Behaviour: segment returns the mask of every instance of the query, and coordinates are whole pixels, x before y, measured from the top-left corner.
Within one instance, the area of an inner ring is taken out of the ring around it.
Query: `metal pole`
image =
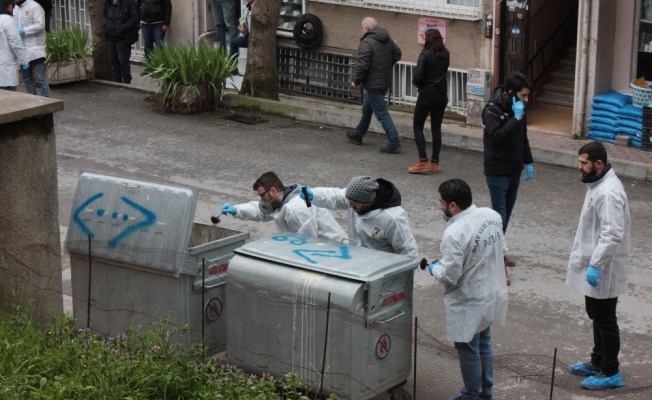
[[[418,323],[418,319],[415,315],[415,321],[414,342],[414,352],[413,373],[413,400],[416,400],[417,396],[416,397],[417,373],[417,339]]]
[[[321,370],[320,383],[318,397],[322,398],[325,369],[327,350],[328,337],[329,325],[330,305],[331,301],[331,291],[328,295],[327,306],[326,320],[325,331],[324,348],[322,364]]]
[[[202,349],[205,344],[205,317],[206,319],[205,312],[205,258],[202,258],[202,278],[201,301],[201,317],[201,337]]]
[[[550,400],[554,399],[553,398],[554,384],[555,376],[556,362],[557,352],[557,348],[554,349],[553,363],[552,374],[550,392]]]
[[[88,238],[88,261],[89,265],[88,272],[88,287],[87,310],[87,321],[86,328],[90,330],[90,324],[91,302],[91,274],[92,270],[91,249],[91,236],[89,233]]]

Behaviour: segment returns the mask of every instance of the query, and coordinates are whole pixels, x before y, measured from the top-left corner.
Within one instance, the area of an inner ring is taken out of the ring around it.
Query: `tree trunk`
[[[240,92],[255,97],[278,100],[279,82],[276,54],[276,40],[277,22],[282,0],[258,0],[253,7],[251,17],[251,25],[247,56],[247,65]]]
[[[87,6],[89,11],[91,28],[91,35],[93,51],[93,65],[94,75],[96,79],[112,80],[111,68],[103,25],[102,22],[102,13],[105,1],[106,0],[87,0]]]

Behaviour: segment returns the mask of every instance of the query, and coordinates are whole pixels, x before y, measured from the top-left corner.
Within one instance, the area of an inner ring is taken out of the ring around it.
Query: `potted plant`
[[[87,58],[91,53],[91,49],[88,32],[80,27],[73,27],[68,29],[64,28],[60,28],[46,35],[46,69],[49,83],[54,85],[64,83],[86,80],[86,74]]]
[[[149,77],[159,81],[158,98],[166,112],[187,113],[196,113],[212,110],[218,107],[225,87],[225,80],[237,69],[237,56],[228,56],[227,50],[220,46],[213,48],[201,42],[197,48],[185,45],[167,45],[155,46],[153,50],[149,52],[143,63],[143,72]]]

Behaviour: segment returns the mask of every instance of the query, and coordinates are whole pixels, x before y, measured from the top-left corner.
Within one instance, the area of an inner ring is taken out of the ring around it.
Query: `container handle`
[[[139,188],[139,185],[138,184],[130,183],[123,183],[123,186],[127,188]]]
[[[392,317],[383,321],[376,321],[376,323],[380,324],[384,324],[389,322],[400,317],[401,316],[405,314],[405,311],[401,311]]]

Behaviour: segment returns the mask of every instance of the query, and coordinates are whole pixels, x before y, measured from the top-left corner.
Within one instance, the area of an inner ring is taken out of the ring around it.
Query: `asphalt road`
[[[344,137],[345,128],[313,125],[273,116],[263,116],[270,121],[252,126],[221,118],[239,111],[227,110],[193,116],[165,115],[141,92],[89,83],[84,85],[53,89],[53,97],[65,100],[65,110],[55,115],[59,187],[60,225],[64,233],[69,223],[73,197],[79,172],[89,171],[192,186],[200,190],[195,221],[207,223],[223,202],[239,203],[256,198],[250,186],[259,175],[268,170],[276,171],[285,183],[344,187],[352,176],[367,175],[389,179],[400,189],[421,256],[433,260],[439,257],[439,244],[444,225],[436,194],[439,183],[450,178],[462,178],[471,185],[476,206],[490,206],[489,196],[482,170],[482,154],[447,148],[442,149],[439,175],[411,175],[405,170],[416,162],[416,147],[412,141],[404,140],[402,155],[384,155],[376,150],[385,143],[384,137],[372,134],[365,138],[363,146],[351,145]],[[507,326],[493,328],[495,355],[552,355],[556,347],[560,361],[567,363],[587,359],[592,343],[591,326],[584,312],[583,297],[564,286],[566,266],[585,190],[579,179],[579,171],[535,163],[533,180],[523,183],[507,234],[508,247],[518,266],[510,270],[512,282]],[[618,312],[621,329],[621,367],[626,383],[631,387],[649,385],[652,374],[652,352],[649,345],[652,331],[652,275],[649,270],[652,211],[652,183],[623,180],[630,201],[632,259],[628,294],[620,299]],[[415,272],[414,312],[422,328],[438,339],[445,341],[443,288],[423,271]],[[273,224],[239,221],[224,215],[222,226],[250,232],[252,240],[275,233]],[[335,217],[345,228],[347,215],[339,211]],[[456,363],[447,367],[457,369]]]

